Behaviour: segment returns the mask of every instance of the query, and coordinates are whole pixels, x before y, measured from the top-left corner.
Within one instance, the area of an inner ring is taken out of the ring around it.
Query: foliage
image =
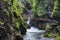
[[[36,13],[37,1],[38,0],[25,0],[30,3],[32,8],[32,18],[34,18]]]
[[[45,29],[46,31],[44,35],[46,37],[55,37],[55,38],[60,35],[60,31],[58,30],[60,30],[60,26],[58,25],[59,26],[53,25],[49,23],[50,24],[46,24],[46,28]]]
[[[40,2],[38,1],[36,10],[38,10],[36,12],[38,16],[43,16],[47,14],[48,12],[48,10],[46,9],[49,4],[49,0],[41,0]]]
[[[24,6],[23,3],[21,2],[21,0],[1,0],[1,3],[0,3],[0,34],[1,36],[0,36],[1,38],[0,39],[2,39],[5,40],[6,39],[6,40],[15,40],[15,39],[18,40],[19,39],[19,40],[22,40],[22,37],[21,37],[21,27],[26,28],[28,26],[27,23],[24,21],[23,17],[21,15],[23,13],[23,8],[24,8]],[[16,39],[18,35],[18,39]],[[12,37],[14,38],[12,39]],[[16,38],[15,38],[16,37]],[[11,39],[10,39],[11,38]],[[20,39],[21,38],[21,39]]]
[[[60,36],[57,36],[55,40],[60,40]]]
[[[23,26],[27,26],[26,22],[24,21],[21,15],[23,12],[24,5],[23,4],[21,1],[22,0],[17,1],[19,0],[14,0],[12,5],[11,8],[13,15],[14,16],[16,16],[16,17],[12,19],[15,20],[16,24],[18,23],[18,25],[22,24]],[[15,14],[16,15],[14,15],[14,14]],[[17,20],[16,18],[17,17]],[[19,26],[18,27],[19,29]]]
[[[60,28],[60,25],[55,25],[47,24],[46,29],[46,33],[44,35],[49,37],[52,36],[50,37],[55,37],[57,39],[55,40],[60,40],[60,35],[59,37],[60,33],[60,30],[59,32]],[[59,9],[60,5],[60,0],[55,0],[54,7],[52,14],[52,18],[56,19],[60,19],[60,7]]]
[[[31,4],[32,8],[32,13],[33,17],[32,15],[33,18],[37,16],[44,17],[48,15],[48,6],[50,2],[50,0],[26,0]]]
[[[60,1],[58,0],[56,0],[54,4],[55,4],[54,7],[52,14],[52,17],[58,19],[60,18]]]

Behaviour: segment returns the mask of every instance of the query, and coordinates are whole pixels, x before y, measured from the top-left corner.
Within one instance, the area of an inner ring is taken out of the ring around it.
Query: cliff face
[[[26,29],[28,25],[25,23],[24,19],[22,18],[21,14],[23,12],[24,5],[22,4],[21,0],[0,0],[0,40],[23,40],[22,36],[21,36],[21,34],[25,34],[26,33]],[[22,30],[23,29],[23,30]],[[23,31],[23,32],[22,32]]]

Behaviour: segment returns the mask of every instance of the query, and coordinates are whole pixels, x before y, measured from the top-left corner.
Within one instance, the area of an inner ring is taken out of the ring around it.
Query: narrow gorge
[[[0,0],[0,40],[60,40],[60,0]]]

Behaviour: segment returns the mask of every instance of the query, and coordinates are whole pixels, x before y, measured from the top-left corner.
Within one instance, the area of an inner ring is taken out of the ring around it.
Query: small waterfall
[[[39,29],[32,26],[31,27],[30,29],[27,29],[26,35],[23,36],[24,40],[55,40],[53,38],[49,38],[43,37],[45,30],[39,30]],[[29,17],[27,22],[25,23],[29,24],[30,22],[30,17]]]
[[[42,32],[42,33],[46,31],[44,30],[39,30],[38,28],[32,27],[30,28],[32,29],[27,29],[27,32]]]
[[[30,29],[27,29],[26,35],[23,36],[24,40],[55,40],[53,38],[49,38],[43,37],[45,30],[39,30],[39,29],[32,26],[31,27]],[[30,20],[30,16],[28,20],[26,23],[29,24]]]
[[[30,17],[29,17],[27,22],[25,23],[29,24],[30,22]]]

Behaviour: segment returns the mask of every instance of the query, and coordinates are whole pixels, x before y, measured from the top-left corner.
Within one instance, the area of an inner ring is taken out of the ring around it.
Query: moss
[[[16,36],[19,36],[15,39],[18,40],[16,39],[20,40],[22,39],[18,39],[21,37],[21,32],[20,27],[23,27],[21,25],[25,26],[24,27],[24,29],[27,25],[22,16],[21,15],[23,12],[24,5],[23,4],[21,1],[22,0],[2,0],[2,3],[0,3],[0,7],[2,7],[2,9],[0,9],[0,34],[2,34],[1,37],[2,40],[6,40],[4,39],[9,40],[9,39],[12,35],[14,39],[16,34]],[[5,38],[8,37],[8,39]],[[8,35],[6,36],[4,35]],[[12,40],[14,40],[13,38]],[[16,16],[16,17],[15,18],[15,16]],[[9,38],[8,36],[9,35]]]
[[[60,31],[58,30],[60,30],[60,26],[56,26],[49,24],[47,24],[45,29],[46,31],[44,35],[44,36],[49,37],[55,37],[59,35],[60,35]]]
[[[16,22],[16,26],[19,30],[19,24],[20,23]]]
[[[54,39],[56,40],[60,40],[60,36],[58,36]]]
[[[1,22],[0,20],[0,25],[3,25],[4,23],[5,22]]]
[[[54,38],[58,35],[53,33],[47,33],[47,31],[44,35],[44,37],[49,37],[53,38],[54,36]]]
[[[60,17],[60,10],[59,6],[60,8],[60,4],[59,0],[55,0],[54,7],[52,14],[52,18],[54,18],[59,19]]]

